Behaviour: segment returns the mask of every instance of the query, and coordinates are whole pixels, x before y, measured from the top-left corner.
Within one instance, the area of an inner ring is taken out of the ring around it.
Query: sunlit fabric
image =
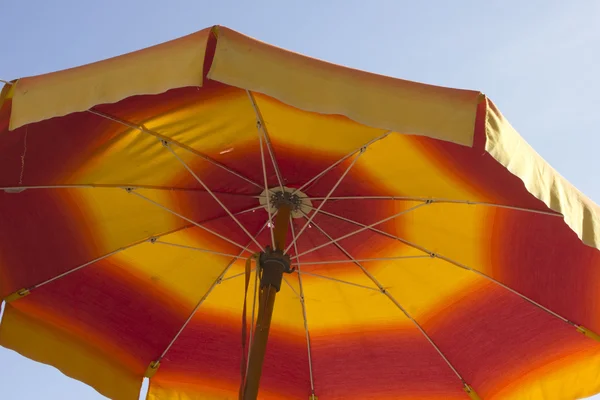
[[[268,209],[259,203],[265,187],[300,189],[312,202],[308,212],[293,220],[288,234],[289,252],[297,271],[286,275],[277,299],[261,383],[260,399],[308,399],[313,392],[320,399],[468,399],[466,384],[482,399],[562,400],[585,397],[600,392],[600,288],[600,210],[541,159],[510,126],[491,101],[478,92],[444,88],[388,78],[329,64],[261,43],[220,26],[125,56],[82,67],[16,81],[2,89],[0,116],[0,296],[8,301],[0,329],[0,344],[88,384],[106,396],[121,400],[135,400],[150,363],[161,360],[150,380],[149,400],[235,399],[240,385],[241,330],[245,259],[271,243]],[[253,303],[254,272],[247,301]]]

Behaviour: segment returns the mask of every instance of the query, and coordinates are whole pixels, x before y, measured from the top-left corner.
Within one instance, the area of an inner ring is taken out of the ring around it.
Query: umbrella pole
[[[257,400],[259,386],[272,316],[277,292],[279,291],[284,272],[290,272],[290,258],[283,254],[285,247],[286,238],[290,219],[291,207],[287,204],[281,204],[278,208],[274,229],[275,251],[268,248],[261,253],[259,262],[262,273],[260,284],[259,304],[256,325],[250,351],[248,366],[243,395],[243,400]]]

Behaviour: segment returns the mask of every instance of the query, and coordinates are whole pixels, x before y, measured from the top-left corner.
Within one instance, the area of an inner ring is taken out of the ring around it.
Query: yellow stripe
[[[145,94],[158,94],[173,88],[192,86],[202,86],[205,53],[210,29],[205,29],[193,34],[145,49],[120,56],[75,68],[34,77],[20,79],[15,90],[10,126],[11,130],[30,123],[89,109],[98,104],[113,103],[131,96]]]

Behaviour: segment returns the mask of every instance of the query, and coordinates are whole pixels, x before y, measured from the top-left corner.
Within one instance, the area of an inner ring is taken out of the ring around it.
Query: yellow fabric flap
[[[4,84],[0,92],[0,110],[3,107],[5,100],[11,99],[14,93],[15,82],[11,82],[11,83]]]
[[[521,179],[529,192],[553,210],[563,215],[565,221],[568,225],[586,245],[600,249],[600,208],[564,178],[555,170],[522,138],[505,118],[491,100],[486,98],[487,103],[486,124],[486,151],[512,173]]]
[[[304,56],[272,46],[223,27],[219,27],[214,60],[207,76],[211,79],[230,85],[265,94],[302,110],[327,114],[340,114],[365,125],[406,134],[421,135],[469,146],[473,143],[474,125],[479,92],[446,88],[392,78],[347,68]]]
[[[145,94],[157,94],[173,88],[191,86],[202,86],[204,61],[210,29],[205,29],[193,34],[148,48],[91,64],[52,73],[20,79],[16,82],[10,124],[10,131],[30,123],[85,110],[99,104],[116,102],[131,96]]]

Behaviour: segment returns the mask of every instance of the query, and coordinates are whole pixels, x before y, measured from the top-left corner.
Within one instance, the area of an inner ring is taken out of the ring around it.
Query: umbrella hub
[[[299,210],[302,204],[302,199],[298,195],[291,192],[285,191],[279,191],[271,194],[271,203],[275,208],[279,209],[280,206],[284,205],[288,205],[292,211]]]
[[[271,211],[279,210],[285,206],[289,207],[292,218],[301,218],[309,214],[312,208],[312,203],[308,196],[302,192],[292,188],[284,187],[282,188],[278,186],[269,189],[269,194],[267,191],[263,191],[260,196],[260,203],[267,211],[270,207]],[[267,204],[267,199],[269,200],[269,204]]]

